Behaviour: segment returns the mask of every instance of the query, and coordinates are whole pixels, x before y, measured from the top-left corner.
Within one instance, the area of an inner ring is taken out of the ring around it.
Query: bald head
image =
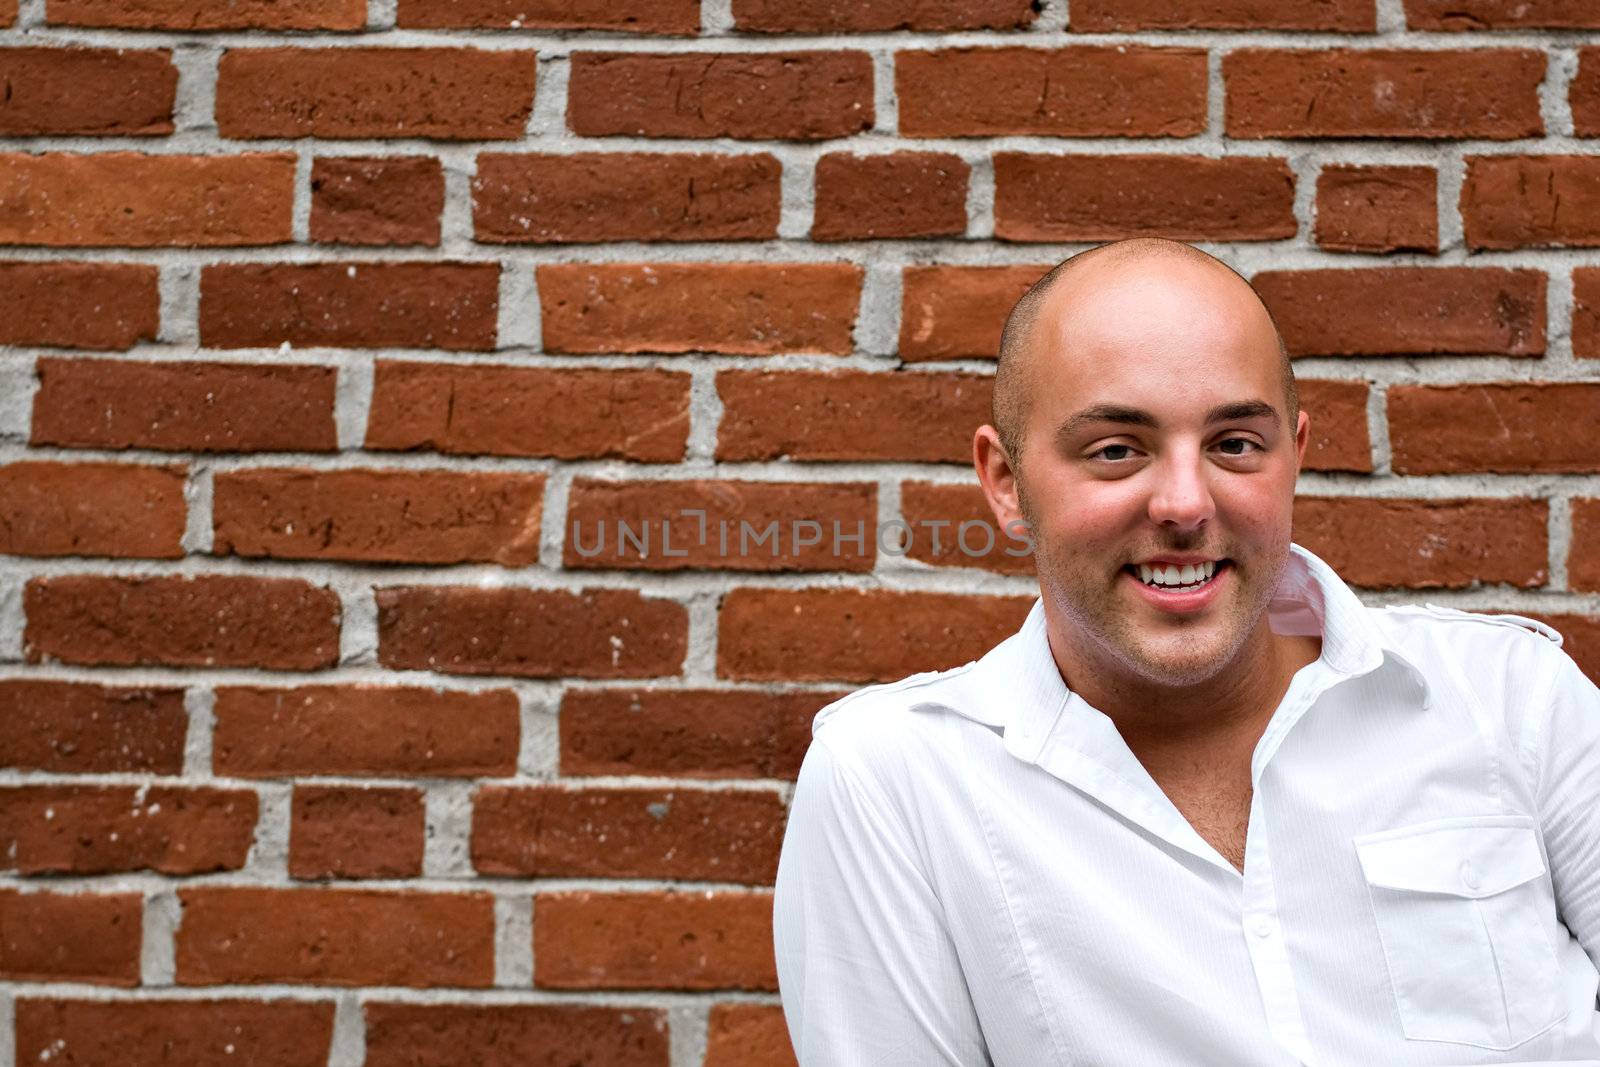
[[[1259,315],[1271,331],[1277,350],[1289,423],[1293,427],[1298,411],[1297,391],[1287,350],[1268,312],[1246,280],[1225,263],[1185,243],[1156,238],[1135,238],[1099,246],[1064,260],[1035,283],[1013,308],[1003,330],[992,400],[992,420],[1014,469],[1020,463],[1034,379],[1032,373],[1045,319],[1053,324],[1092,307],[1097,293],[1134,279],[1193,291],[1195,296],[1219,294],[1246,315]],[[1248,293],[1248,302],[1237,299]]]

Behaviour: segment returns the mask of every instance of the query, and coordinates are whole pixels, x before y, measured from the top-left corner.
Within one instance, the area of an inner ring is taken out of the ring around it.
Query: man
[[[1290,543],[1292,492],[1309,435],[1286,356],[1268,312],[1239,275],[1188,245],[1142,239],[1105,246],[1066,261],[1020,300],[1007,324],[995,388],[994,423],[975,434],[975,467],[998,523],[1024,518],[1032,531],[1041,596],[1020,631],[974,664],[859,691],[821,711],[799,776],[776,882],[774,938],[785,1015],[801,1065],[1385,1065],[1600,1062],[1596,1006],[1600,916],[1600,696],[1538,622],[1433,609],[1366,609],[1321,560]]]

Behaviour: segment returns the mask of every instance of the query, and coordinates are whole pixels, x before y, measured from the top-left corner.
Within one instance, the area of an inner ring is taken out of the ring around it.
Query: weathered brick
[[[908,481],[901,483],[901,514],[913,531],[907,556],[931,565],[979,568],[999,573],[1034,574],[1033,558],[1027,532],[1020,529],[1009,532],[998,525],[979,486],[971,483],[935,483]]]
[[[494,974],[494,899],[485,893],[433,893],[299,888],[208,887],[179,890],[182,918],[176,934],[176,982],[183,985],[283,983],[347,986],[490,987]]]
[[[115,350],[130,348],[141,341],[156,339],[159,323],[158,268],[142,264],[55,262],[0,262],[0,344]]]
[[[310,236],[313,242],[356,245],[439,245],[445,193],[442,165],[436,157],[320,157],[314,160],[311,177]]]
[[[0,767],[68,774],[120,772],[173,775],[182,772],[188,718],[183,705],[183,689],[174,687],[103,686],[98,684],[21,677],[0,679]]]
[[[278,244],[292,240],[295,156],[281,153],[216,156],[146,155],[129,152],[111,152],[88,155],[0,153],[0,228],[0,243],[35,246],[88,247],[236,246]]]
[[[900,152],[888,154],[856,155],[835,152],[819,158],[815,172],[815,205],[811,236],[813,240],[832,241],[876,238],[905,238],[964,235],[967,223],[966,204],[970,167],[956,155],[946,153]]]
[[[861,267],[846,263],[574,264],[546,264],[537,268],[544,347],[551,352],[703,352],[763,355],[790,352],[849,354],[864,273]]]
[[[1541,586],[1547,581],[1547,503],[1539,499],[1391,499],[1301,496],[1294,507],[1294,539],[1328,562],[1347,582],[1362,587],[1427,589],[1455,588],[1502,583],[1525,588]]]
[[[559,713],[561,775],[652,775],[697,778],[795,778],[811,737],[811,721],[822,707],[845,694],[840,690],[771,693],[757,690],[572,688],[565,691]]]
[[[472,186],[474,235],[478,242],[502,244],[623,241],[696,241],[762,239],[776,237],[780,205],[781,163],[769,154],[616,153],[482,154]]]
[[[1572,590],[1583,592],[1600,592],[1600,498],[1576,498],[1571,501],[1571,541],[1567,557],[1568,585]]]
[[[777,371],[734,371],[719,372],[715,382],[725,410],[718,431],[716,458],[725,461],[769,460],[784,457],[796,460],[898,460],[970,464],[973,432],[989,421],[992,377],[975,374]]]
[[[1048,266],[911,266],[903,267],[899,357],[906,362],[975,358],[996,358],[1005,321],[1017,300],[1048,270]]]
[[[299,264],[247,263],[209,265],[201,272],[200,327],[202,345],[218,348],[273,347],[281,344],[364,348],[425,347],[453,350],[488,350],[496,346],[499,267],[498,263],[368,262]]]
[[[832,680],[871,682],[895,680],[917,672],[957,666],[983,654],[1019,627],[1034,598],[854,589],[773,589],[739,588],[724,595],[719,610],[717,675],[740,680]]]
[[[670,371],[412,363],[378,359],[364,447],[371,450],[428,451],[466,455],[541,456],[561,459],[612,458],[649,462],[672,462],[684,457],[689,426],[689,375]]]
[[[637,788],[571,788],[557,784],[528,787],[487,786],[477,793],[474,803],[471,849],[473,867],[482,875],[543,877],[656,878],[770,884],[775,876],[786,808],[777,793],[768,791]],[[597,834],[605,846],[596,848]]]
[[[717,480],[619,481],[578,478],[569,488],[564,568],[713,569],[752,571],[871,571],[875,558],[876,486],[872,483],[807,483]],[[703,521],[684,510],[704,512]],[[775,523],[776,534],[765,536]],[[859,536],[860,544],[845,539]]]
[[[897,52],[895,60],[900,132],[908,137],[952,137],[1014,135],[1186,137],[1204,132],[1206,121],[1206,55],[1203,49],[1118,46],[1078,46],[1053,50],[1007,47]]]
[[[572,131],[583,136],[650,136],[654,137],[816,140],[848,136],[871,127],[874,120],[872,60],[865,52],[797,52],[656,54],[576,52],[571,57],[567,118]]]
[[[1267,29],[1369,33],[1376,29],[1375,0],[1075,0],[1070,9],[1070,29],[1079,32],[1102,32],[1187,29]]]
[[[140,362],[119,360],[42,358],[36,363],[39,386],[33,403],[31,444],[104,449],[144,448],[163,451],[226,452],[290,451],[333,451],[338,448],[334,410],[337,371],[335,367],[198,362]]]
[[[682,667],[687,645],[687,611],[680,603],[617,589],[573,591],[509,588],[402,586],[377,588],[379,663],[390,669],[423,669],[449,674],[537,677],[650,677],[676,674]]]
[[[1364,382],[1340,380],[1302,380],[1297,383],[1300,405],[1310,416],[1310,437],[1302,469],[1306,470],[1372,473],[1373,466],[1367,414],[1368,388]]]
[[[1332,165],[1322,168],[1317,180],[1315,235],[1318,246],[1326,250],[1355,252],[1438,251],[1437,172],[1432,166]]]
[[[137,893],[98,894],[82,893],[21,892],[0,889],[0,976],[13,981],[64,981],[136,987],[140,980],[142,895]]]
[[[1600,358],[1600,267],[1577,267],[1572,272],[1574,299],[1572,315],[1571,339],[1574,355],[1580,358]]]
[[[129,1067],[170,1067],[177,1064],[227,1064],[231,1067],[322,1067],[327,1063],[332,1041],[335,1003],[284,999],[262,1000],[74,1000],[22,998],[16,1005],[16,1052],[19,1063],[42,1064],[54,1058],[65,1064]]]
[[[1579,68],[1569,87],[1569,103],[1573,118],[1574,132],[1581,137],[1600,137],[1600,46],[1579,49]]]
[[[1528,247],[1600,247],[1600,157],[1566,155],[1562,156],[1469,156],[1460,201],[1466,243],[1473,248],[1506,249]]]
[[[720,1003],[712,1006],[709,1014],[706,1053],[703,1067],[751,1067],[758,1064],[770,1067],[798,1067],[781,1006],[749,1003]]]
[[[1538,89],[1545,73],[1545,53],[1530,49],[1408,50],[1389,49],[1237,49],[1223,56],[1223,72],[1226,86],[1225,127],[1229,137],[1383,137],[1512,139],[1543,135]]]
[[[537,67],[534,52],[447,48],[289,48],[228,49],[218,65],[215,111],[218,134],[226,138],[426,138],[442,140],[520,139],[532,109]]]
[[[701,27],[700,0],[399,0],[397,25],[408,28],[476,28],[493,29],[608,30],[649,34],[696,35]]]
[[[278,468],[253,468],[215,473],[213,480],[213,553],[253,557],[408,563],[494,562],[510,568],[537,563],[545,475],[485,471],[367,470],[321,470]]]
[[[612,1067],[668,1067],[670,1060],[668,1017],[664,1010],[640,1007],[581,1004],[451,1004],[364,1002],[365,1023],[365,1067],[531,1067],[574,1067],[579,1064]]]
[[[1592,430],[1600,420],[1600,383],[1501,383],[1431,386],[1395,385],[1387,393],[1393,470],[1406,474],[1459,473],[1600,473],[1600,444]]]
[[[1359,270],[1302,270],[1266,271],[1256,274],[1251,282],[1270,309],[1292,355],[1417,355],[1436,354],[1538,356],[1545,352],[1546,276],[1539,270],[1483,267],[1391,267]]]
[[[0,466],[0,553],[30,556],[95,556],[125,558],[180,558],[186,553],[182,543],[186,522],[185,467],[107,463],[67,463],[24,461]]]
[[[1403,0],[1407,27],[1416,30],[1468,31],[1510,29],[1567,29],[1600,28],[1600,10],[1588,0]]]
[[[45,19],[49,24],[130,29],[163,30],[216,30],[239,29],[282,30],[363,30],[367,24],[366,0],[230,0],[222,5],[211,0],[48,0]]]
[[[0,788],[0,851],[6,868],[22,874],[101,874],[145,869],[175,876],[242,868],[254,837],[259,804],[255,792],[240,789],[114,786],[40,785]]]
[[[291,810],[288,868],[290,876],[297,879],[358,878],[401,878],[421,876],[425,838],[423,795],[419,789],[298,785],[294,788]]]
[[[10,26],[15,22],[18,12],[18,6],[19,0],[0,0],[0,26]]]
[[[537,894],[534,903],[534,985],[551,989],[733,989],[777,991],[771,928],[771,893],[708,891],[696,893],[660,892],[607,893],[585,892]]]
[[[178,78],[169,50],[132,51],[88,48],[10,47],[0,50],[0,83],[7,88],[0,100],[0,136],[87,135],[153,136],[173,133],[172,115]]]
[[[877,0],[867,4],[854,0],[733,0],[732,11],[735,28],[744,33],[849,33],[890,32],[898,30],[936,31],[1025,29],[1037,18],[1036,5],[1030,0]]]
[[[471,692],[395,686],[320,685],[290,688],[227,686],[216,689],[212,747],[214,772],[231,777],[286,777],[300,775],[410,777],[505,777],[515,772],[520,730],[517,696],[509,688]]]
[[[338,660],[341,607],[336,592],[296,579],[222,575],[168,576],[67,575],[31,579],[24,588],[24,652],[27,662],[57,661],[90,665],[245,666],[284,670],[308,670],[332,667]]]
[[[1563,635],[1564,641],[1562,647],[1591,681],[1600,684],[1600,616],[1591,615],[1518,612],[1538,619],[1554,627]]]
[[[1104,156],[1004,153],[995,155],[995,235],[1004,240],[1053,242],[1113,240],[1133,236],[1161,236],[1182,240],[1266,240],[1293,237],[1297,231],[1293,205],[1295,180],[1286,160],[1273,157],[1233,157],[1220,159],[1198,156],[1126,154]]]

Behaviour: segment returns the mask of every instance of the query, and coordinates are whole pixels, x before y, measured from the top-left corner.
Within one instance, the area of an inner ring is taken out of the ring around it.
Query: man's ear
[[[1016,470],[1000,440],[998,432],[992,425],[983,425],[976,431],[973,444],[974,464],[987,501],[1000,529],[1008,530],[1012,521],[1023,521]]]
[[[1303,468],[1304,460],[1309,440],[1309,428],[1310,422],[1308,413],[1302,408],[1298,414],[1296,433],[1297,471]]]

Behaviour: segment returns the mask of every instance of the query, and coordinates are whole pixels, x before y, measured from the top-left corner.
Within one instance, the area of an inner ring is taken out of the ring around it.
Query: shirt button
[[[1477,890],[1481,884],[1481,877],[1470,860],[1464,860],[1460,866],[1459,872],[1462,884],[1469,890]]]
[[[1269,937],[1274,931],[1274,922],[1269,916],[1259,915],[1252,919],[1250,927],[1252,933],[1261,938]]]

